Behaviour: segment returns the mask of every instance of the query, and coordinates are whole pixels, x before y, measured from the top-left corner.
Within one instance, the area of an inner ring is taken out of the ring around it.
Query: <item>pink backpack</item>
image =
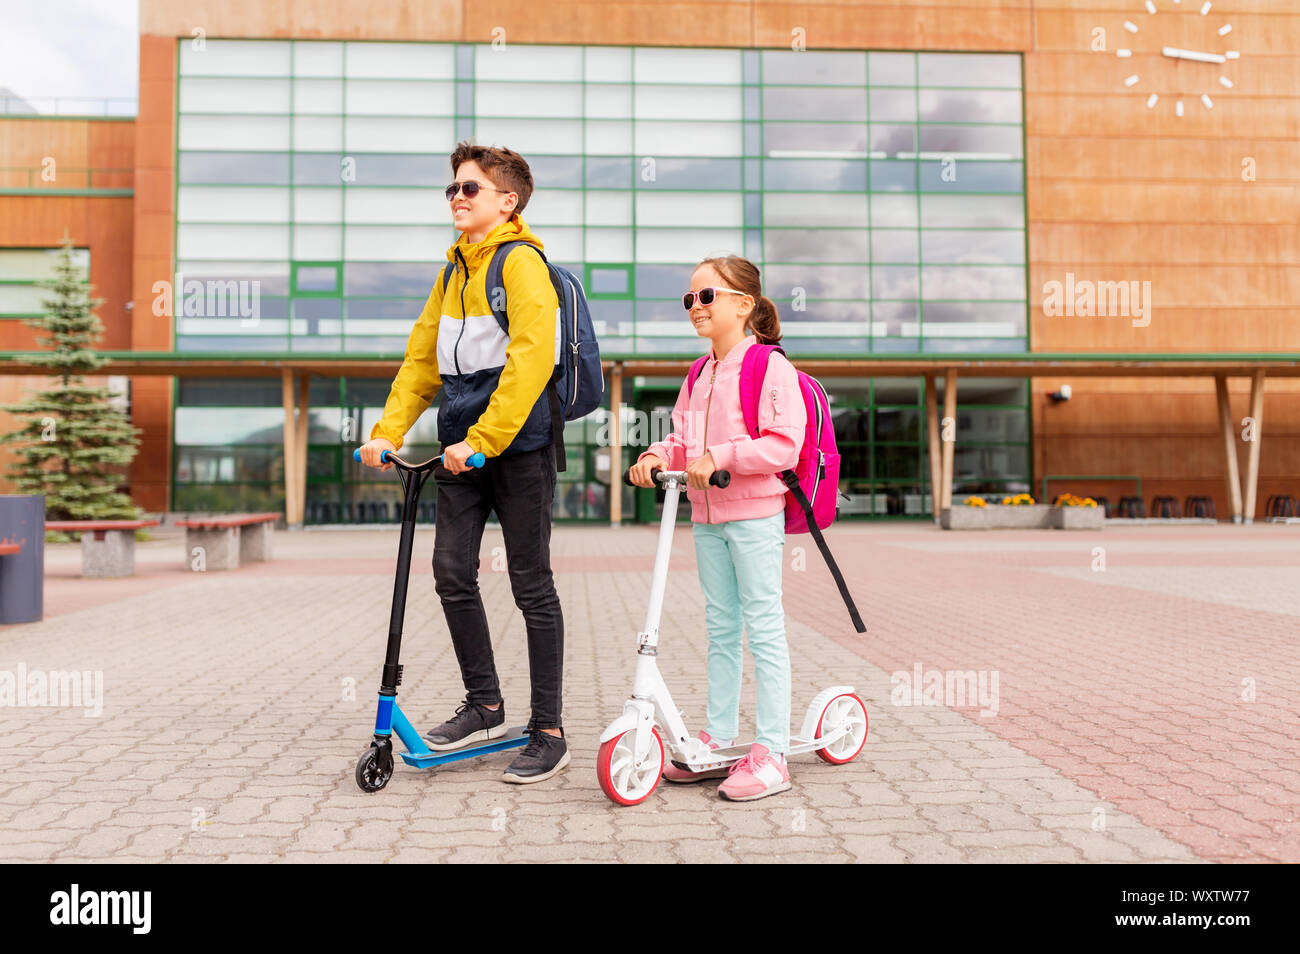
[[[815,378],[795,368],[806,409],[806,431],[795,468],[781,473],[781,478],[786,485],[785,534],[811,533],[828,564],[858,633],[866,630],[821,532],[836,519],[840,462],[826,391]],[[786,353],[779,345],[754,344],[745,352],[739,378],[742,408],[747,428],[752,438],[759,439],[758,410],[769,360],[773,352]],[[687,374],[688,395],[708,360],[707,354],[697,359]]]

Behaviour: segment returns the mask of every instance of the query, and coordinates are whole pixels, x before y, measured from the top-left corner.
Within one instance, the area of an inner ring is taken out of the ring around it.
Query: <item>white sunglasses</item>
[[[682,300],[684,308],[690,312],[697,298],[701,306],[709,306],[715,301],[717,292],[723,292],[741,295],[748,295],[745,292],[723,287],[707,287],[695,292],[688,292],[684,294]]]

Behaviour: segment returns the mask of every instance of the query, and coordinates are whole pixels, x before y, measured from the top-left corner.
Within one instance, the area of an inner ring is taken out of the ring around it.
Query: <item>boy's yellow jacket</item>
[[[404,435],[442,390],[438,416],[438,439],[444,446],[463,441],[489,457],[537,449],[552,443],[552,431],[548,385],[560,356],[559,302],[542,257],[520,247],[509,255],[502,272],[508,290],[509,335],[502,331],[489,305],[485,281],[490,260],[502,243],[521,239],[542,250],[543,246],[517,213],[477,243],[468,243],[463,233],[446,254],[452,271],[445,293],[439,276],[409,337],[403,363],[393,383],[381,420],[372,428],[370,439],[385,438],[401,449]]]

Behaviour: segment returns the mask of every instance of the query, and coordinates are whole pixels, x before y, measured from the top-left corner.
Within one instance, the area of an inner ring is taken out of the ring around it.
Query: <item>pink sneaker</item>
[[[728,768],[722,768],[699,772],[691,772],[677,768],[671,761],[666,761],[662,776],[667,781],[677,783],[688,783],[726,777],[728,773]],[[720,748],[720,743],[711,739],[707,732],[701,730],[697,737],[708,744],[711,750]]]
[[[784,757],[773,757],[766,747],[756,743],[751,746],[750,753],[732,766],[727,779],[718,789],[720,797],[735,801],[746,801],[759,799],[791,789],[787,766]]]

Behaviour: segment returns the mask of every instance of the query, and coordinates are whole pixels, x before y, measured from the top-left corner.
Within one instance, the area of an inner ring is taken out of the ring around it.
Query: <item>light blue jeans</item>
[[[782,601],[782,575],[785,517],[783,511],[770,517],[732,521],[716,524],[692,523],[701,586],[706,598],[706,624],[709,637],[707,731],[711,738],[726,740],[737,736],[742,667],[742,627],[747,630],[749,647],[753,657],[757,687],[757,731],[755,741],[775,753],[786,753],[789,747],[791,675]]]

